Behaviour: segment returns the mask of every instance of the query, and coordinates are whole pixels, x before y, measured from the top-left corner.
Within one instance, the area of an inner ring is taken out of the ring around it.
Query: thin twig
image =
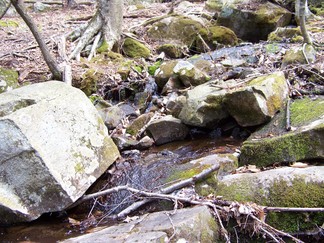
[[[249,215],[255,220],[260,223],[264,226],[270,229],[274,232],[280,235],[290,238],[294,241],[298,243],[304,243],[304,242],[300,240],[289,234],[279,230],[266,223],[262,221],[252,214]]]
[[[287,99],[286,108],[286,130],[289,131],[291,130],[290,115],[290,98]]]

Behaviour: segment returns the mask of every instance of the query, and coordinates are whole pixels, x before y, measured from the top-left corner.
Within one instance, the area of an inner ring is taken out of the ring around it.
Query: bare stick
[[[304,242],[300,240],[289,234],[279,230],[273,227],[262,221],[252,214],[248,215],[258,222],[267,228],[280,235],[291,238],[294,241],[298,243],[302,243]]]
[[[288,98],[286,106],[286,130],[289,131],[291,130],[290,115],[290,98]]]
[[[264,209],[265,211],[282,212],[324,212],[324,208],[298,208],[282,207],[265,207]]]
[[[219,169],[219,164],[217,164],[203,171],[197,175],[191,178],[184,180],[165,188],[160,190],[159,193],[166,194],[171,193],[176,190],[184,187],[189,186],[202,179],[206,177],[211,173]],[[126,185],[122,185],[124,186],[119,186],[102,191],[95,193],[87,195],[85,195],[79,199],[79,200],[69,207],[70,208],[74,207],[88,200],[101,196],[106,195],[124,190],[127,190],[135,193],[144,192],[133,188],[131,189]],[[153,200],[151,199],[145,199],[143,200],[135,203],[131,205],[131,208],[126,208],[125,210],[118,214],[118,217],[122,217],[128,215],[130,211],[131,212],[135,210],[139,207]]]

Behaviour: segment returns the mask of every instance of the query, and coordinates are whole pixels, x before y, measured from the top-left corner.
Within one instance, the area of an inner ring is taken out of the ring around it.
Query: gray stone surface
[[[202,242],[206,243],[217,242],[219,239],[218,226],[208,208],[204,206],[198,206],[192,208],[180,209],[175,212],[158,212],[145,215],[128,223],[118,225],[109,227],[100,231],[74,238],[69,239],[61,242],[68,243],[72,243],[76,242],[80,243],[91,242],[169,242],[170,237],[174,234],[171,242],[175,242],[179,239],[184,239],[188,242]]]
[[[166,116],[151,122],[148,126],[146,130],[153,138],[156,144],[159,145],[170,142],[185,139],[189,132],[189,130],[186,125],[185,125],[178,119],[170,115]]]
[[[27,86],[0,94],[0,223],[6,224],[37,219],[42,213],[62,210],[77,200],[102,173],[114,162],[119,155],[119,151],[108,134],[107,129],[97,111],[86,96],[79,90],[58,81],[51,81]]]

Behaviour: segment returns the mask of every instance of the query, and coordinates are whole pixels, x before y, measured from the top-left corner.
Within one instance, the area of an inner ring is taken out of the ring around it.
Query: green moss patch
[[[294,100],[290,107],[291,117],[291,122],[292,126],[300,126],[305,125],[318,119],[323,116],[324,116],[324,99],[323,97],[319,97],[315,99],[311,99],[307,97],[298,100]]]
[[[129,57],[136,58],[140,57],[147,58],[149,57],[151,53],[149,49],[143,44],[138,41],[131,38],[126,38],[124,41],[122,48],[124,54]]]

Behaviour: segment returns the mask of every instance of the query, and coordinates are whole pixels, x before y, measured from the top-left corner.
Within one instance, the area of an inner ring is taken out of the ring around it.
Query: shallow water
[[[167,175],[172,170],[176,167],[178,168],[185,165],[185,163],[198,158],[212,154],[233,153],[242,142],[231,138],[212,138],[208,137],[198,139],[181,141],[150,148],[149,150],[141,152],[137,151],[128,151],[123,153],[123,159],[115,164],[115,170],[109,178],[110,184],[104,176],[95,188],[96,190],[114,186],[127,184],[135,188],[148,190],[155,189],[161,186],[161,182]],[[105,219],[102,215],[108,216],[111,214],[119,212],[127,206],[131,204],[136,198],[125,191],[105,197],[102,197],[100,201],[90,202],[83,213],[76,211],[70,211],[65,214],[53,214],[44,216],[33,222],[10,227],[0,227],[0,242],[44,242],[49,243],[77,236],[90,231],[98,229],[92,225],[97,225],[99,221],[98,218]],[[108,220],[101,220],[100,227],[110,225],[114,223]],[[75,223],[71,223],[71,218],[80,220]],[[97,209],[92,211],[93,215],[89,213],[92,206]],[[94,216],[97,212],[98,217]],[[90,215],[89,219],[85,219]]]

